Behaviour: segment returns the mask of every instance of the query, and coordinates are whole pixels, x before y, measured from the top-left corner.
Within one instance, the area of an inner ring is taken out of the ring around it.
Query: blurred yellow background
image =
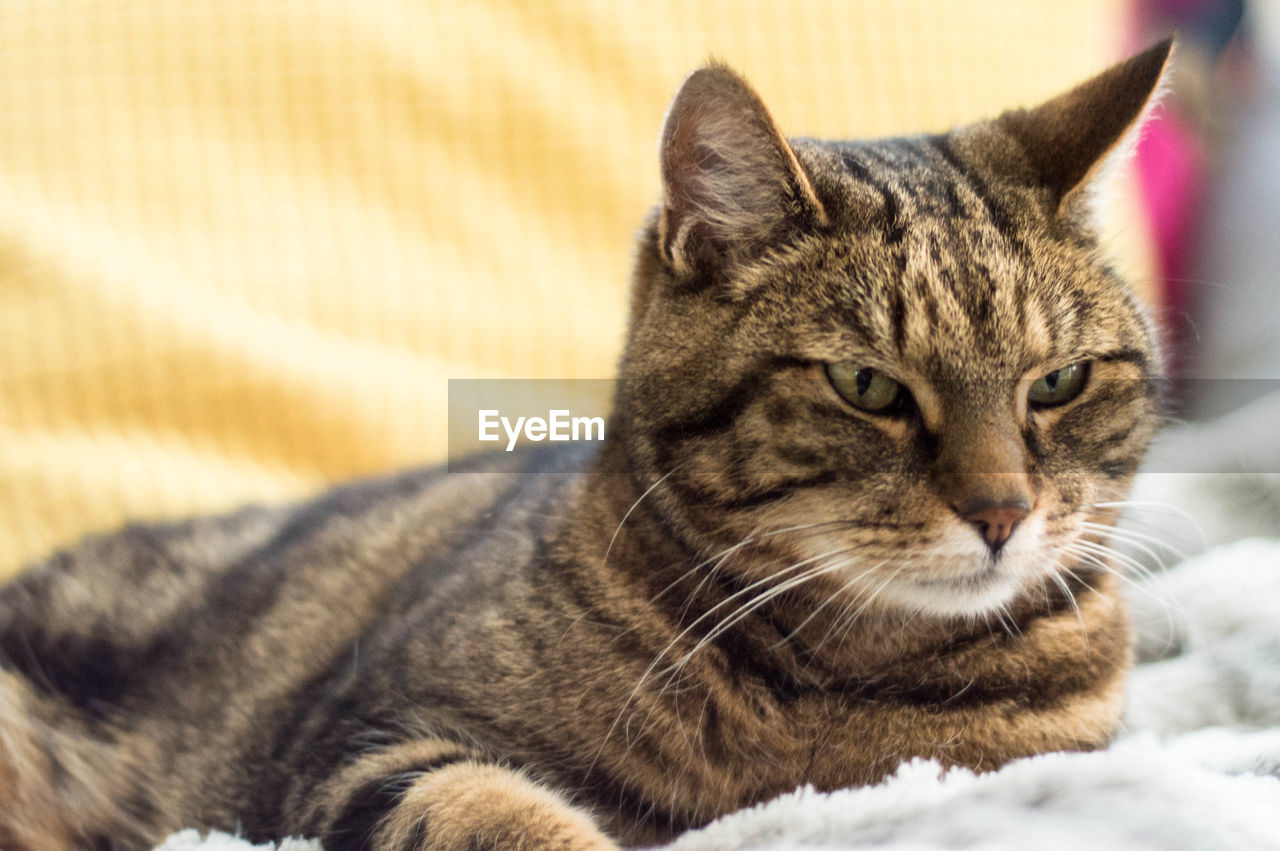
[[[666,103],[686,73],[713,55],[747,73],[789,135],[852,137],[936,129],[1048,97],[1120,56],[1123,6],[1118,0],[915,0],[573,2],[276,0],[64,0],[16,0],[5,5],[0,36],[0,576],[85,532],[136,517],[169,517],[303,495],[331,480],[444,458],[447,378],[611,376],[622,338],[633,236],[657,194],[656,138]]]

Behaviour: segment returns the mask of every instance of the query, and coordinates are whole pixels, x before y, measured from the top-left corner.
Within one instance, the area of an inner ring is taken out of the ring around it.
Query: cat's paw
[[[420,851],[512,851],[618,851],[618,846],[605,836],[586,814],[568,804],[564,799],[519,773],[490,764],[460,762],[423,775],[408,789],[376,833],[375,849],[416,849]]]

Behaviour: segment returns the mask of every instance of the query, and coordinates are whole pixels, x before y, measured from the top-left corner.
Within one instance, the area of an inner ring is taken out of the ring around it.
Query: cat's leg
[[[326,851],[369,849],[376,851],[443,851],[479,849],[537,851],[614,851],[618,847],[598,829],[589,815],[519,771],[498,765],[472,750],[458,744],[436,740],[422,740],[376,751],[347,766],[321,790],[319,804],[329,814],[322,838]]]

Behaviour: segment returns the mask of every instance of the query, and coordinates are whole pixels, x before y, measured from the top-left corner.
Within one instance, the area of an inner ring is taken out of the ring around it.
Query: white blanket
[[[1280,540],[1252,539],[1217,546],[1150,580],[1133,583],[1130,596],[1139,633],[1139,664],[1132,675],[1125,732],[1110,750],[1089,754],[1053,754],[1016,761],[993,773],[977,776],[961,769],[944,774],[931,762],[912,762],[880,786],[824,794],[805,789],[735,814],[677,839],[671,851],[695,851],[877,848],[910,851],[942,849],[1112,851],[1218,849],[1280,849]],[[226,835],[185,831],[168,838],[161,851],[245,851],[256,846]],[[279,844],[278,851],[319,851],[318,843],[292,839]]]

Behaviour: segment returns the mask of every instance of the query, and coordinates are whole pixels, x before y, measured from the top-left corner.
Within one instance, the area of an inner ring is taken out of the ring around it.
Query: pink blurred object
[[[1205,189],[1206,154],[1201,140],[1189,123],[1174,110],[1159,106],[1144,128],[1135,153],[1135,166],[1152,233],[1161,285],[1161,299],[1166,316],[1180,316],[1188,309],[1189,285],[1189,267],[1194,259],[1199,212]]]
[[[1220,97],[1238,91],[1242,79],[1234,72],[1242,53],[1247,54],[1246,0],[1130,0],[1129,47],[1137,47],[1176,31],[1179,43],[1174,60],[1177,73],[1167,96],[1145,128],[1137,148],[1135,165],[1157,268],[1157,288],[1166,342],[1171,355],[1170,372],[1176,374],[1184,368],[1193,320],[1191,314],[1197,300],[1193,282],[1200,260],[1203,205],[1210,191],[1210,171],[1217,149],[1210,145],[1209,128],[1224,109]]]

